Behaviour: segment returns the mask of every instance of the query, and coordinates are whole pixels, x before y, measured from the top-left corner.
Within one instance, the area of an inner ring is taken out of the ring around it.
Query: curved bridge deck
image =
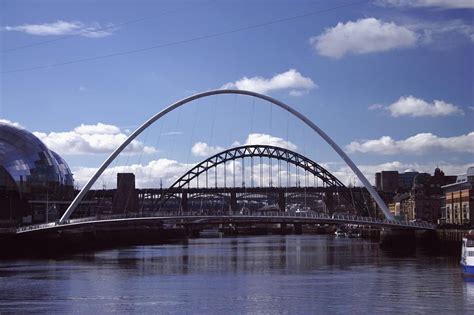
[[[263,214],[249,214],[245,215],[239,214],[217,214],[209,215],[185,213],[177,213],[175,212],[158,215],[152,214],[134,214],[102,216],[68,220],[66,224],[59,224],[55,222],[50,223],[20,227],[16,230],[16,234],[20,234],[36,232],[42,232],[58,230],[66,230],[85,227],[92,227],[107,224],[143,224],[160,222],[170,224],[186,225],[190,224],[195,225],[222,224],[276,224],[280,223],[289,224],[350,224],[379,227],[427,230],[431,230],[435,229],[435,225],[423,222],[414,222],[380,219],[351,215],[332,215],[308,212],[304,213],[288,212],[271,212]]]

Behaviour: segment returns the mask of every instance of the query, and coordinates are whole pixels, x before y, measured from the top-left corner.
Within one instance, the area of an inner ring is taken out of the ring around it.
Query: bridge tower
[[[116,214],[120,214],[128,212],[137,212],[139,208],[138,193],[135,188],[135,175],[132,173],[117,173],[117,187],[113,201],[112,212]]]

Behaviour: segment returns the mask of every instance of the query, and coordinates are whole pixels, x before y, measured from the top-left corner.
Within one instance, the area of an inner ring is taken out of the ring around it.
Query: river
[[[420,250],[410,254],[397,254],[379,249],[378,243],[366,240],[341,238],[325,235],[289,235],[248,237],[193,239],[182,243],[132,247],[64,256],[53,259],[17,260],[0,260],[0,312],[69,313],[95,313],[119,312],[195,314],[274,314],[283,313],[306,314],[329,314],[416,313],[453,313],[466,314],[474,312],[474,284],[463,279],[459,265],[459,257],[430,255]]]

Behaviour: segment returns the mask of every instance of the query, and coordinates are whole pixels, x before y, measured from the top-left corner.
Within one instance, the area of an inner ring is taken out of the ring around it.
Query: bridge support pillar
[[[188,194],[185,192],[182,193],[181,204],[181,212],[187,212],[188,210]]]
[[[294,226],[294,233],[299,235],[302,234],[302,224],[300,223],[295,223]]]
[[[282,235],[286,235],[287,233],[287,224],[285,223],[281,223],[280,226],[280,234]]]
[[[232,213],[236,213],[238,209],[237,208],[237,199],[236,192],[231,192],[230,195],[230,210]]]
[[[380,242],[379,244],[381,248],[389,249],[412,250],[416,248],[416,240],[415,231],[412,229],[383,228],[380,234]]]
[[[325,192],[325,196],[324,198],[328,214],[333,214],[334,212],[334,203],[333,192],[331,191],[327,191]]]
[[[112,206],[112,210],[114,214],[123,214],[131,212],[138,212],[138,193],[135,187],[135,175],[132,173],[117,173],[117,187],[116,192],[114,196]]]
[[[192,225],[187,225],[184,227],[185,233],[185,234],[187,237],[198,238],[199,236],[200,230],[199,228]]]
[[[278,204],[280,211],[285,212],[286,210],[286,199],[285,192],[283,191],[279,191],[278,196]]]

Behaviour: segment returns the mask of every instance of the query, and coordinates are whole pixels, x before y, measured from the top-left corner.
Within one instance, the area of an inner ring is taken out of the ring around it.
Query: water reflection
[[[277,313],[281,312],[310,313],[339,313],[343,312],[378,313],[383,311],[420,313],[467,312],[474,308],[474,283],[465,282],[461,276],[457,257],[437,257],[418,252],[401,255],[379,250],[378,243],[352,239],[338,239],[328,236],[270,236],[262,237],[211,239],[193,239],[182,243],[153,246],[132,247],[64,257],[54,260],[24,260],[0,262],[0,311],[26,311],[89,312],[93,311],[199,313]]]

